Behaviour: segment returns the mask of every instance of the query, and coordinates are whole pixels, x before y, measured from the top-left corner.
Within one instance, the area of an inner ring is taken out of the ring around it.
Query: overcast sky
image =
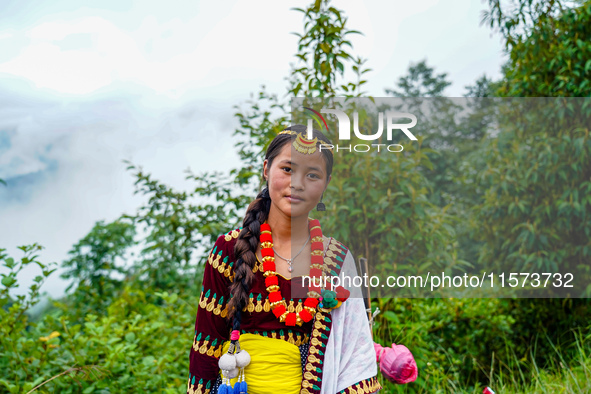
[[[270,92],[285,96],[287,75],[297,46],[297,38],[289,32],[302,32],[302,14],[290,10],[291,6],[305,7],[309,2],[257,1],[188,1],[107,0],[95,1],[57,0],[2,0],[0,7],[0,176],[9,186],[0,186],[0,245],[18,258],[16,246],[38,242],[45,247],[40,260],[62,262],[71,246],[85,235],[97,220],[113,220],[125,212],[133,213],[142,199],[133,196],[133,181],[122,160],[131,160],[167,184],[186,189],[183,171],[189,167],[194,171],[232,168],[237,164],[229,137],[236,126],[233,106],[241,104],[264,83]],[[461,0],[407,2],[409,1],[333,1],[333,5],[346,12],[349,28],[362,31],[364,36],[352,36],[353,53],[369,59],[367,66],[373,69],[366,89],[372,96],[382,96],[406,70],[409,64],[424,59],[439,72],[446,72],[453,85],[447,89],[447,96],[462,96],[466,86],[484,74],[497,79],[504,57],[500,38],[479,22],[486,3]],[[62,295],[66,283],[55,275],[43,288],[54,297]],[[37,273],[33,270],[22,275],[24,288]]]

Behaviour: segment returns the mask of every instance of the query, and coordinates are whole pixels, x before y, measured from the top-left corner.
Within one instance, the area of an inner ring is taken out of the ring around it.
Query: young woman
[[[241,227],[220,235],[210,253],[205,269],[189,366],[188,393],[215,394],[219,392],[231,394],[246,391],[250,394],[277,393],[285,394],[308,393],[320,394],[351,393],[373,393],[382,388],[377,380],[376,356],[363,300],[359,288],[331,288],[331,281],[324,283],[311,281],[310,277],[347,275],[351,278],[357,274],[353,257],[346,247],[334,238],[323,235],[319,221],[308,217],[313,209],[323,210],[322,197],[331,179],[333,158],[329,140],[315,129],[312,140],[308,140],[305,126],[297,125],[288,128],[276,136],[268,148],[263,165],[263,174],[267,185],[249,206]]]

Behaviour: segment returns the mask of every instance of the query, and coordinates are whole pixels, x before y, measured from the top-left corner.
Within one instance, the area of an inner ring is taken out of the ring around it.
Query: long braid
[[[234,269],[234,280],[230,288],[230,293],[232,296],[228,304],[228,320],[232,322],[233,330],[239,330],[241,318],[242,310],[246,305],[248,301],[248,297],[255,276],[253,272],[256,262],[256,253],[260,236],[260,226],[267,220],[271,205],[271,200],[268,193],[268,189],[263,189],[254,201],[249,205],[243,221],[243,227],[239,235],[235,244],[234,251],[236,262]]]

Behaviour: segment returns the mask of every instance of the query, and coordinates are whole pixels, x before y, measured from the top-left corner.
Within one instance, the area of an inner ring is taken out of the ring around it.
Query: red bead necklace
[[[320,291],[320,286],[315,286],[315,284],[320,284],[320,279],[322,275],[324,247],[322,232],[319,221],[315,219],[309,221],[309,227],[312,244],[310,273],[309,274],[311,280],[307,297],[303,304],[303,309],[299,312],[288,312],[287,308],[287,304],[281,293],[278,281],[275,262],[271,229],[268,223],[262,224],[260,228],[261,232],[260,238],[262,259],[266,290],[269,293],[268,298],[274,315],[288,326],[300,326],[305,322],[311,321],[319,303]]]

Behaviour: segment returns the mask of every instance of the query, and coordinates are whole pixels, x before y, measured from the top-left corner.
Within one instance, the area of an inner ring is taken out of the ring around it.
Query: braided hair
[[[243,225],[234,247],[234,253],[236,261],[234,267],[234,279],[230,287],[231,298],[228,304],[228,314],[227,319],[232,322],[232,330],[239,330],[243,308],[247,305],[249,293],[255,276],[253,272],[256,262],[256,251],[258,247],[260,236],[260,227],[268,218],[271,205],[271,199],[267,185],[250,204],[243,220]],[[266,152],[265,158],[268,162],[269,169],[273,161],[279,154],[284,145],[292,142],[293,135],[287,134],[279,134],[273,139]],[[323,149],[321,152],[325,160],[327,172],[327,180],[331,173],[333,165],[333,157],[330,151]],[[332,144],[328,138],[315,128],[312,135],[324,144]],[[285,129],[305,134],[307,129],[305,125],[294,125]]]

